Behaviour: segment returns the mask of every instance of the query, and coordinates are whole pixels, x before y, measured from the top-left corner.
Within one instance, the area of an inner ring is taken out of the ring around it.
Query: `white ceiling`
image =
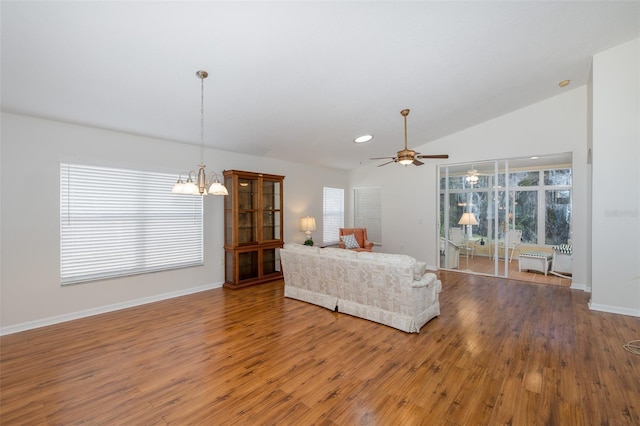
[[[218,149],[344,169],[371,163],[367,158],[392,155],[403,146],[403,123],[400,110],[408,107],[409,148],[415,147],[587,83],[592,55],[640,35],[639,2],[484,2],[163,2],[1,1],[2,110],[198,145],[200,138],[200,80],[194,75],[199,68],[210,72],[205,84],[205,144]],[[353,137],[370,132],[376,136],[370,144],[354,145]],[[570,87],[560,90],[557,82],[571,79]]]

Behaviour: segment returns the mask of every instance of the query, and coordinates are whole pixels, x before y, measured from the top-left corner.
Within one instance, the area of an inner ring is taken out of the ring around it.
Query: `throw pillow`
[[[351,249],[360,248],[360,247],[353,234],[349,234],[351,235],[346,235],[341,237],[342,241],[344,242],[345,246],[347,249]]]

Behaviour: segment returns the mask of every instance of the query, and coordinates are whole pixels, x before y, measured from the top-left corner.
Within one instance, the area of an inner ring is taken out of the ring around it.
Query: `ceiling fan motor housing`
[[[399,151],[397,153],[397,161],[401,163],[404,161],[408,163],[410,163],[414,161],[415,153],[415,151],[406,149],[405,150]]]

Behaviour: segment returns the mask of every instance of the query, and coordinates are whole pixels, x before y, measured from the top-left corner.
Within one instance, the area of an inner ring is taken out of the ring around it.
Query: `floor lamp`
[[[458,223],[460,225],[466,225],[465,240],[465,249],[467,260],[467,268],[468,270],[469,254],[470,249],[469,244],[469,239],[472,238],[472,225],[479,225],[476,216],[472,213],[468,213],[463,213]]]
[[[465,230],[467,230],[466,234],[468,239],[472,238],[472,227],[473,225],[477,225],[479,224],[476,217],[473,213],[463,213],[458,223],[460,225],[466,225],[467,229]]]

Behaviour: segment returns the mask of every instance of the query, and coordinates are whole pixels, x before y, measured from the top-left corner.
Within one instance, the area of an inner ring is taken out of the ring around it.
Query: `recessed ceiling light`
[[[533,156],[529,158],[532,160],[539,159],[539,157],[537,156]]]
[[[564,80],[559,83],[559,87],[563,88],[569,85],[570,84],[570,80]]]
[[[371,141],[373,139],[373,135],[369,134],[365,134],[354,139],[354,142],[357,143],[363,143]]]

